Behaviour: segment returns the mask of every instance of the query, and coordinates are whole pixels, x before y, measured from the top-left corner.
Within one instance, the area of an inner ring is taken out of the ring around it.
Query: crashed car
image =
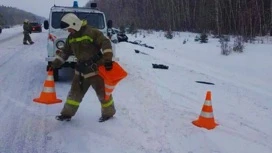
[[[121,33],[121,32],[117,34],[118,43],[119,42],[127,42],[128,40],[128,38],[125,33]]]
[[[128,41],[128,37],[126,36],[125,32],[123,32],[116,28],[112,28],[113,32],[113,34],[115,34],[118,40],[118,42],[122,42],[126,41],[127,42]]]

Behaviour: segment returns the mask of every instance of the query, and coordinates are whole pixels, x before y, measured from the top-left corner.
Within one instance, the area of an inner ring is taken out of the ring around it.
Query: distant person
[[[27,41],[28,42],[31,44],[33,44],[34,43],[31,38],[30,36],[31,32],[31,25],[30,25],[28,20],[26,18],[24,22],[23,29],[24,30],[23,33],[24,34],[23,43],[24,45],[28,45]]]

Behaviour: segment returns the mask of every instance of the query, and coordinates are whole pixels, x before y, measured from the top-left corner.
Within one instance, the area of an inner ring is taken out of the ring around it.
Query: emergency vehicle
[[[49,19],[44,21],[44,28],[49,31],[48,32],[47,49],[48,55],[45,60],[48,62],[47,69],[48,70],[50,63],[55,59],[55,55],[58,54],[58,50],[64,47],[65,41],[69,34],[68,32],[62,29],[60,29],[60,25],[61,19],[65,14],[69,13],[73,13],[77,15],[81,20],[87,20],[88,24],[98,29],[106,36],[107,36],[107,31],[112,28],[112,21],[110,20],[106,22],[106,19],[105,14],[97,9],[97,5],[96,3],[92,3],[91,2],[90,7],[78,7],[78,2],[74,0],[73,6],[69,7],[65,6],[58,6],[54,5],[50,10]],[[77,60],[75,56],[71,55],[68,59],[62,66],[61,68],[64,67],[69,67],[74,68],[75,65]],[[59,69],[54,69],[54,79],[56,82],[59,78]],[[114,60],[118,60],[116,57],[115,49],[115,45],[116,44],[112,43],[113,53]],[[113,36],[111,39],[115,39]],[[106,23],[111,23],[109,24]],[[113,42],[115,41],[110,41]]]

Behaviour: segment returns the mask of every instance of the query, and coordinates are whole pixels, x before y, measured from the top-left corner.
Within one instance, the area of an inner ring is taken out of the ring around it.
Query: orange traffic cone
[[[208,129],[208,130],[213,129],[219,124],[215,123],[215,122],[213,114],[213,110],[211,100],[211,91],[207,91],[206,96],[206,98],[203,106],[202,109],[201,113],[198,119],[192,122],[195,126],[202,127]]]
[[[118,83],[127,76],[127,72],[116,62],[113,62],[113,66],[112,70],[108,71],[106,71],[104,66],[99,66],[98,69],[99,75],[104,79],[105,89],[105,100],[109,100],[113,91]]]
[[[61,100],[56,98],[55,85],[54,81],[53,72],[54,71],[50,70],[48,71],[48,75],[44,83],[44,87],[42,92],[41,93],[39,98],[36,98],[32,100],[35,102],[45,104],[51,104],[60,103],[63,101]]]

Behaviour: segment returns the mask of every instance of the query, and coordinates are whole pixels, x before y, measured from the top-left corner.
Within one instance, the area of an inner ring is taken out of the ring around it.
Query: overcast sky
[[[0,0],[0,5],[15,7],[19,9],[27,11],[32,13],[43,17],[48,18],[50,9],[54,4],[54,1],[56,5],[65,6],[72,6],[74,0]],[[83,6],[90,0],[77,0],[78,2],[79,7]]]

